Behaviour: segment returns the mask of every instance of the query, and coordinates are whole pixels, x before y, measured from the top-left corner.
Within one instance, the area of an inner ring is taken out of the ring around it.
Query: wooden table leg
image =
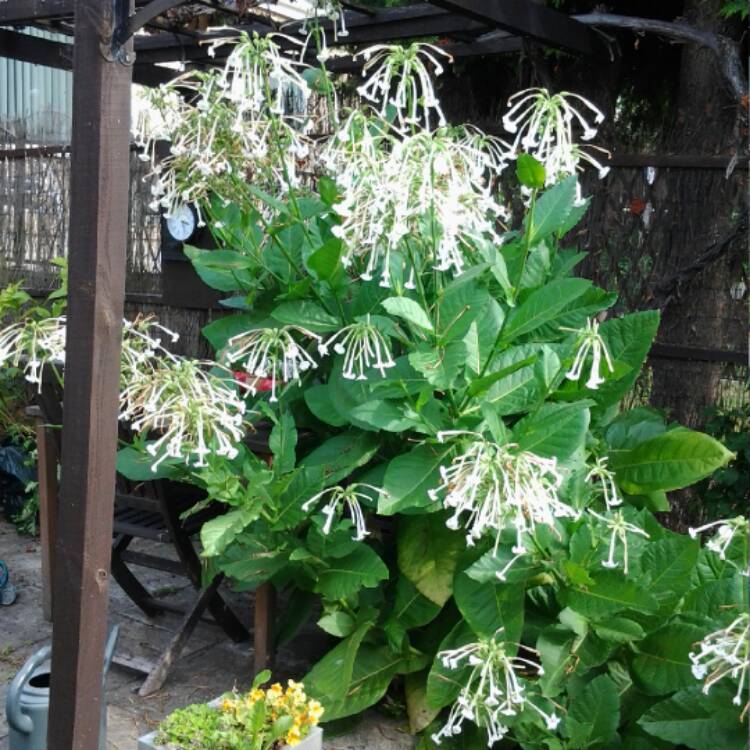
[[[45,423],[39,411],[34,409],[38,462],[39,524],[41,548],[42,578],[42,602],[44,618],[52,623],[52,566],[56,537],[58,498],[58,454],[56,437],[51,426]]]
[[[254,673],[257,674],[264,669],[272,667],[274,659],[274,645],[275,588],[271,582],[267,582],[260,585],[255,592],[254,627]]]

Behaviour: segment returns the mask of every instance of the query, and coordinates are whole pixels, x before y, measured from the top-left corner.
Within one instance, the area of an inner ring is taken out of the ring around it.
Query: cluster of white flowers
[[[344,356],[343,369],[343,377],[348,379],[367,380],[366,371],[371,368],[378,369],[382,376],[386,376],[385,370],[395,366],[387,338],[378,329],[367,314],[366,318],[343,328],[318,346],[319,353],[323,356],[328,355],[331,345],[336,353]]]
[[[302,510],[308,511],[324,498],[327,498],[322,512],[326,519],[322,530],[325,535],[329,534],[335,518],[340,516],[345,505],[348,509],[350,516],[355,527],[355,533],[354,540],[361,541],[370,534],[367,530],[363,511],[361,505],[361,501],[369,501],[372,497],[361,489],[373,491],[377,497],[386,494],[384,490],[365,483],[354,483],[346,487],[338,486],[326,489],[307,500],[302,506]]]
[[[493,638],[479,641],[455,649],[440,652],[438,656],[445,669],[455,670],[470,666],[472,670],[451,710],[446,723],[432,738],[435,743],[440,744],[443,738],[450,738],[461,733],[464,721],[470,721],[486,730],[488,747],[504,738],[510,728],[504,723],[529,707],[542,717],[548,729],[554,731],[561,721],[554,711],[547,712],[537,705],[528,694],[521,673],[530,673],[537,677],[543,675],[543,668],[537,661],[516,655],[512,657],[510,649],[515,646],[535,655],[534,650],[501,641],[502,627]]]
[[[187,73],[147,94],[147,106],[143,107],[135,128],[135,142],[143,149],[142,158],[152,162],[152,210],[162,208],[171,216],[185,203],[194,203],[200,211],[213,197],[231,201],[251,182],[276,194],[299,184],[300,166],[310,154],[310,143],[305,133],[311,125],[306,113],[285,115],[285,103],[291,92],[307,101],[309,88],[300,73],[301,63],[283,54],[277,40],[281,35],[251,36],[228,29],[231,38],[218,38],[209,49],[236,39],[236,43],[223,68],[218,71]],[[160,161],[156,143],[161,139],[171,142],[169,154]],[[299,41],[284,36],[294,45]]]
[[[586,325],[583,329],[572,329],[563,327],[559,330],[575,333],[577,350],[572,367],[566,374],[567,379],[578,381],[582,374],[590,352],[592,355],[592,359],[589,377],[586,383],[587,388],[595,390],[606,380],[601,374],[603,360],[610,373],[614,372],[614,365],[606,343],[599,332],[599,323],[594,319],[588,319]]]
[[[65,361],[66,316],[39,318],[27,318],[6,327],[0,333],[0,366],[21,367],[27,381],[38,386],[41,391],[44,368],[49,364],[62,366]]]
[[[434,45],[423,43],[413,43],[407,47],[385,44],[375,45],[354,56],[361,56],[365,59],[362,74],[367,80],[357,88],[359,94],[376,105],[382,118],[387,120],[389,107],[394,108],[396,129],[405,134],[412,131],[422,123],[425,130],[432,130],[432,113],[437,116],[437,127],[445,126],[446,121],[434,89],[433,78],[442,74],[443,68],[439,58],[452,62],[452,56]]]
[[[294,335],[313,340],[320,345],[322,337],[304,328],[292,325],[276,328],[258,328],[236,335],[229,339],[225,356],[227,362],[231,365],[239,362],[250,375],[256,378],[269,378],[271,382],[271,402],[278,401],[277,386],[294,380],[299,382],[302,373],[318,367],[317,363],[304,347],[295,340]]]
[[[502,142],[473,128],[443,128],[403,136],[387,131],[381,122],[373,126],[363,115],[353,115],[346,119],[326,150],[324,157],[342,192],[342,198],[334,207],[343,222],[334,232],[347,243],[342,262],[349,267],[360,258],[364,267],[360,274],[366,281],[379,271],[381,286],[391,287],[391,255],[398,250],[406,250],[410,276],[407,288],[414,287],[414,273],[435,269],[460,274],[467,263],[466,255],[472,245],[485,237],[500,243],[496,222],[508,217],[507,209],[497,201],[494,191],[497,178],[506,165]],[[409,244],[407,237],[420,237],[425,221],[430,228],[428,240],[416,247]]]
[[[750,521],[741,515],[731,519],[724,519],[711,522],[696,528],[689,528],[689,536],[694,539],[702,533],[710,529],[716,529],[716,533],[706,544],[706,548],[718,554],[721,559],[725,561],[728,548],[736,536],[743,537],[747,540],[750,533]],[[742,572],[750,576],[750,570]]]
[[[585,162],[596,168],[601,179],[610,171],[593,154],[592,149],[608,155],[603,149],[591,146],[586,150],[575,141],[573,131],[576,126],[582,129],[581,140],[590,141],[596,136],[596,126],[604,120],[604,115],[596,106],[582,96],[569,92],[562,92],[553,95],[543,88],[531,88],[518,92],[508,99],[509,108],[503,117],[503,124],[506,131],[515,135],[513,153],[528,152],[544,165],[546,173],[546,184],[551,185],[563,178],[581,170]],[[584,115],[581,106],[595,117],[593,126]]]
[[[602,562],[603,567],[613,569],[617,568],[619,564],[615,559],[617,543],[619,541],[622,547],[623,565],[623,572],[627,575],[629,567],[628,544],[627,534],[630,533],[649,538],[649,534],[638,526],[627,521],[622,511],[615,511],[612,515],[605,516],[589,509],[590,514],[605,526],[610,535],[608,558]]]
[[[238,452],[236,446],[244,437],[244,423],[245,403],[235,388],[226,384],[218,377],[206,371],[216,363],[171,356],[162,356],[150,362],[150,368],[143,363],[135,370],[133,379],[125,385],[121,393],[120,419],[128,423],[135,432],[145,431],[156,436],[155,440],[147,444],[147,452],[156,459],[151,468],[156,471],[160,463],[169,458],[182,460],[197,467],[206,466],[206,456],[212,454],[234,458]]]
[[[739,706],[743,705],[743,692],[748,689],[748,671],[750,667],[750,615],[743,613],[727,627],[707,635],[698,645],[699,650],[689,654],[692,665],[692,672],[696,679],[704,680],[703,693],[708,694],[712,686],[727,677],[737,681],[739,677],[738,688],[733,700],[734,705]],[[745,691],[742,716],[749,710],[750,700]]]
[[[564,479],[557,469],[556,459],[541,457],[531,452],[518,450],[514,444],[501,445],[488,441],[478,434],[460,431],[449,431],[438,434],[439,441],[454,436],[469,436],[472,440],[453,460],[449,466],[440,468],[442,484],[428,493],[434,501],[442,497],[444,507],[454,512],[447,522],[449,528],[458,529],[461,525],[467,530],[466,543],[472,547],[477,540],[489,533],[495,536],[495,553],[499,545],[501,532],[510,524],[516,529],[517,541],[512,550],[514,556],[505,568],[496,575],[502,581],[507,571],[518,558],[527,553],[523,537],[540,523],[554,529],[556,518],[580,516],[578,512],[560,500],[557,493]]]
[[[305,0],[305,7],[306,15],[305,20],[300,29],[300,33],[306,35],[311,31],[309,21],[314,21],[320,18],[324,18],[329,20],[333,23],[334,39],[343,38],[347,37],[349,33],[347,29],[344,8],[340,0]],[[325,45],[325,34],[322,34],[322,40]]]

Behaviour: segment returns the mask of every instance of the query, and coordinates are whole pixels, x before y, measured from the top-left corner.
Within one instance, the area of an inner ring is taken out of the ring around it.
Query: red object
[[[273,385],[273,380],[270,378],[259,378],[255,380],[254,386],[257,391],[263,392],[267,392],[272,391]]]
[[[248,373],[241,371],[234,371],[233,374],[234,379],[239,382],[245,384],[247,383],[249,378]]]

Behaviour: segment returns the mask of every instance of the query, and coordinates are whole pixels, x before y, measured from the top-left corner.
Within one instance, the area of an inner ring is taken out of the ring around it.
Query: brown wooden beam
[[[75,0],[0,0],[0,23],[7,24],[21,24],[63,18],[72,18],[74,14]],[[140,6],[146,4],[151,0],[136,0],[136,5]]]
[[[527,37],[546,44],[590,56],[598,56],[604,53],[604,49],[593,31],[584,25],[572,19],[567,15],[530,0],[431,0],[431,4],[444,8],[454,13],[476,19],[492,27],[501,29],[516,35]]]
[[[61,482],[53,594],[54,615],[51,696],[47,745],[56,750],[98,750],[103,658],[107,624],[108,591],[115,483],[121,329],[124,305],[129,175],[129,138],[132,66],[107,61],[100,50],[118,20],[112,14],[132,11],[132,1],[76,0],[71,179],[68,317],[62,441]]]
[[[697,361],[717,363],[731,363],[743,365],[750,365],[749,353],[745,351],[734,351],[711,348],[686,346],[656,342],[653,345],[649,353],[649,358],[689,361]]]
[[[73,45],[68,43],[51,41],[19,32],[0,29],[0,57],[18,60],[24,62],[65,70],[72,70],[73,60]],[[157,67],[149,64],[142,64],[137,61],[133,73],[133,82],[147,86],[154,87],[172,80],[176,75],[175,71]]]

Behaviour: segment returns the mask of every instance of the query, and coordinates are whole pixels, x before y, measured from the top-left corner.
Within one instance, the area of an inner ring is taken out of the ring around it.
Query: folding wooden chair
[[[154,617],[166,611],[175,611],[185,614],[182,622],[167,648],[153,666],[127,660],[119,662],[148,674],[138,693],[145,695],[155,692],[164,684],[170,669],[206,610],[234,642],[248,639],[250,635],[218,591],[223,576],[217,576],[203,587],[201,562],[191,540],[205,522],[224,511],[219,505],[204,508],[183,518],[183,514],[204,498],[199,489],[190,485],[162,480],[132,483],[118,477],[114,510],[111,574],[129,597],[147,616]],[[50,585],[57,510],[57,465],[60,453],[60,430],[54,426],[62,423],[61,393],[57,383],[45,380],[41,393],[35,394],[36,406],[29,409],[35,420],[38,447],[40,510],[45,617],[52,620]],[[187,577],[199,594],[187,612],[153,596],[134,574],[132,566],[162,570]],[[273,587],[267,583],[256,591],[254,644],[255,650],[254,665],[256,672],[271,664],[273,656]],[[178,560],[129,549],[134,539],[147,539],[173,545]]]

